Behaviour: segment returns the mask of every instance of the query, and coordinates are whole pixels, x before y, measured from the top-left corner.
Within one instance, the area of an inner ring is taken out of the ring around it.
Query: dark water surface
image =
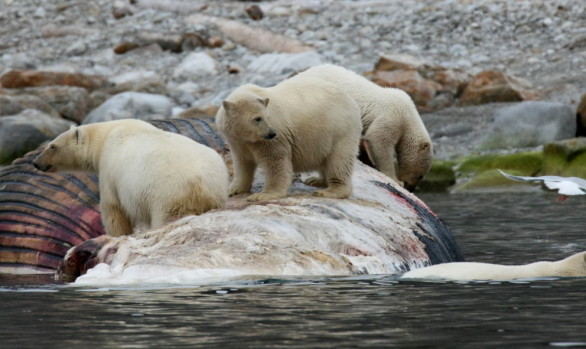
[[[21,277],[0,275],[0,348],[334,348],[418,347],[473,348],[497,347],[502,348],[586,347],[586,279],[538,280],[529,282],[481,283],[431,283],[399,282],[389,276],[379,276],[301,280],[265,280],[229,285],[202,287],[114,288],[103,289],[75,288],[54,284],[49,277]],[[421,195],[424,200],[450,227],[468,260],[508,264],[522,264],[533,261],[559,259],[586,249],[586,197],[573,197],[562,203],[555,202],[555,193],[524,193],[523,194]]]

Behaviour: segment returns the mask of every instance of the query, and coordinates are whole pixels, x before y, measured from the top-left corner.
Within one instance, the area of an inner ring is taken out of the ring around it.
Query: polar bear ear
[[[227,101],[223,101],[223,106],[226,112],[229,113],[233,111],[235,106],[235,104],[231,102]]]
[[[261,99],[262,98],[257,98],[257,102],[258,101],[263,105],[265,106],[263,107],[267,107],[269,102],[269,98]]]

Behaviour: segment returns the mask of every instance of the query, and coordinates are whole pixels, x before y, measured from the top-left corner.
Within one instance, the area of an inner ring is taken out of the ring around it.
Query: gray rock
[[[309,52],[297,53],[265,54],[260,56],[248,65],[247,70],[258,73],[269,74],[287,74],[300,71],[316,65],[322,64],[321,56],[316,51],[307,51]]]
[[[88,47],[83,41],[79,41],[69,46],[65,51],[65,55],[70,56],[78,56],[83,54],[87,52],[88,48]]]
[[[193,103],[197,100],[199,91],[201,90],[201,86],[191,81],[188,81],[181,84],[174,86],[169,89],[173,98],[181,104],[191,105]]]
[[[136,92],[125,92],[113,96],[107,100],[97,108],[90,112],[87,117],[83,120],[84,124],[130,118],[134,118],[144,120],[148,120],[158,118],[170,118],[172,114],[173,103],[171,99],[165,96]]]
[[[27,109],[16,115],[0,117],[0,164],[6,164],[30,151],[35,149],[42,143],[55,137],[69,128],[73,123],[62,119],[53,117],[37,110]]]
[[[89,95],[86,89],[78,87],[60,86],[51,86],[49,87],[37,87],[18,89],[15,93],[22,95],[32,95],[38,97],[59,112],[62,117],[75,122],[80,123],[87,114],[88,110]]]
[[[217,74],[218,70],[218,63],[211,57],[207,53],[197,52],[189,55],[176,67],[173,73],[173,78],[188,80],[201,78]]]
[[[529,101],[498,110],[494,116],[494,122],[480,144],[481,149],[495,149],[533,147],[557,140],[572,138],[576,133],[576,125],[575,112],[571,106],[559,103],[536,101]]]
[[[38,110],[55,117],[59,118],[60,116],[58,111],[38,97],[30,95],[19,95],[15,96],[7,95],[0,95],[0,116],[9,116],[18,114],[27,109],[33,109]]]

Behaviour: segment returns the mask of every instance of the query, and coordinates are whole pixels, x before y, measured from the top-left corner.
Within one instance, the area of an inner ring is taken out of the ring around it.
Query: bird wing
[[[566,195],[581,195],[586,194],[586,180],[576,177],[547,176],[534,177],[524,176],[516,176],[508,174],[499,169],[499,172],[504,176],[514,181],[538,183],[542,183],[549,189],[557,190],[559,194]]]

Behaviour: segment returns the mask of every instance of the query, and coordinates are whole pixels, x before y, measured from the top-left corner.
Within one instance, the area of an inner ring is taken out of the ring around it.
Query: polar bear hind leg
[[[115,203],[106,202],[102,202],[100,206],[102,216],[105,230],[110,235],[115,237],[127,235],[131,235],[133,232],[132,224],[128,216],[124,210],[121,206]]]

